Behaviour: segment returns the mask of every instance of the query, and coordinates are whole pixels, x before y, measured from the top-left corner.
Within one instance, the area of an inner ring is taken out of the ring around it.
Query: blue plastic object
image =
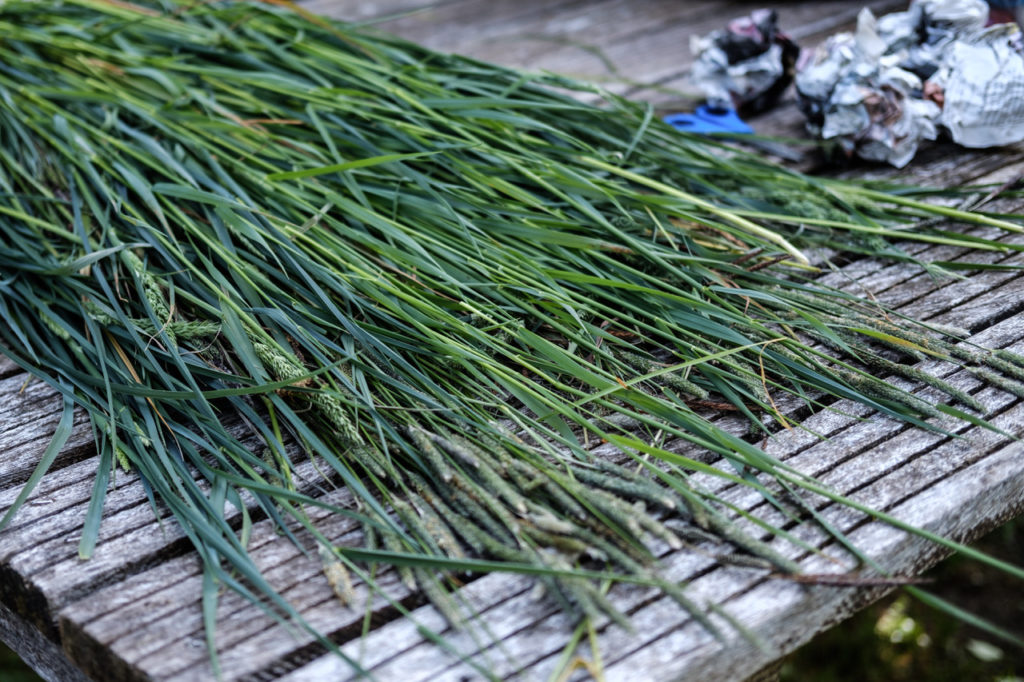
[[[753,128],[741,119],[734,109],[701,105],[692,113],[684,113],[668,115],[664,118],[665,122],[677,129],[682,131],[700,134],[719,133],[754,134]]]

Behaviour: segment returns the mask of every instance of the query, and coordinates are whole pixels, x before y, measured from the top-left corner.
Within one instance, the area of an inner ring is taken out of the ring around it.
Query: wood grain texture
[[[83,416],[78,414],[73,438],[13,524],[0,534],[0,635],[17,627],[39,636],[21,650],[59,671],[70,662],[99,682],[211,680],[202,627],[199,562],[174,524],[158,525],[135,476],[120,474],[108,494],[100,542],[94,560],[77,559],[77,542],[98,461]],[[523,576],[482,576],[459,590],[459,598],[478,615],[472,626],[456,632],[418,595],[411,593],[392,570],[379,576],[383,591],[372,595],[356,576],[354,605],[342,605],[330,589],[306,536],[298,549],[264,520],[254,524],[250,549],[272,584],[349,656],[385,680],[478,680],[478,670],[430,642],[423,629],[439,633],[466,659],[520,679],[545,679],[555,670],[574,625]],[[691,60],[687,41],[750,9],[748,3],[679,2],[675,0],[439,0],[311,0],[307,8],[358,21],[398,14],[378,26],[434,47],[519,66],[615,80],[614,89],[667,101],[631,81],[689,89],[682,77]],[[845,400],[803,419],[801,430],[778,430],[763,443],[766,451],[844,494],[932,530],[966,541],[1021,510],[1024,453],[997,433],[941,420],[957,437],[910,428]],[[675,603],[648,589],[616,585],[610,596],[635,624],[633,634],[607,622],[595,623],[608,679],[731,679],[745,677],[882,594],[886,589],[797,585],[768,578],[765,571],[721,565],[712,557],[736,551],[725,543],[696,542],[692,549],[674,553],[655,544],[664,577],[686,584],[687,594],[701,605],[718,604],[759,636],[767,650],[763,652],[727,628],[726,642],[717,642]],[[935,279],[916,266],[860,258],[823,277],[822,282],[884,301],[903,312],[970,329],[970,342],[991,348],[1024,348],[1024,277],[985,270],[963,280]],[[352,678],[352,669],[301,628],[285,627],[231,592],[220,599],[218,645],[227,680],[335,681]],[[0,515],[9,507],[47,443],[58,418],[59,399],[41,382],[27,380],[14,364],[0,358]],[[806,503],[892,572],[916,573],[940,558],[943,551],[819,496],[806,495]],[[1018,178],[1024,168],[1024,147],[970,152],[934,144],[898,176],[917,184],[1002,183]],[[853,567],[852,559],[811,524],[799,524],[768,507],[758,492],[700,474],[692,480],[745,511],[754,511],[833,559],[775,540],[780,551],[801,562],[806,572],[833,573]],[[850,23],[863,3],[838,0],[824,3],[781,3],[783,24],[795,38],[809,42]],[[971,392],[992,410],[994,424],[1015,434],[1024,433],[1024,409],[1019,400],[945,364],[926,361],[920,366]],[[982,263],[1017,262],[1020,256],[915,244],[905,248],[927,259]],[[310,509],[321,531],[340,544],[359,545],[360,532],[349,520]],[[755,123],[762,132],[798,131],[801,124],[791,101]],[[856,177],[893,178],[892,169],[855,163],[848,173]],[[730,415],[718,415],[715,423],[743,434],[746,424]],[[709,462],[716,460],[678,441],[669,447]],[[900,8],[903,2],[880,0],[868,4],[880,10]],[[608,445],[595,449],[600,456],[622,457]],[[917,389],[925,400],[938,400],[933,390]],[[972,234],[995,236],[994,231],[974,227]],[[400,609],[410,609],[415,620],[400,618]],[[339,505],[351,499],[337,490]]]

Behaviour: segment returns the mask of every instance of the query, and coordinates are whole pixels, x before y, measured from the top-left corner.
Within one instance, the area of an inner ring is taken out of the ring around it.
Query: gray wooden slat
[[[973,301],[983,296],[989,297],[991,291],[1013,281],[1015,273],[995,270],[980,271],[966,280],[947,280],[939,283],[939,287],[932,278],[926,275],[918,276],[906,282],[904,287],[897,291],[891,289],[880,292],[877,297],[885,304],[899,306],[900,311],[919,319],[940,321],[949,324],[950,317],[943,314],[962,308],[971,310],[971,318],[983,321],[992,317],[995,313],[989,314],[988,309],[975,311]],[[973,253],[955,260],[959,262],[985,264],[995,262],[1009,264],[1020,263],[1022,259],[1018,257],[993,257],[986,253]],[[961,314],[959,318],[965,320],[960,326],[971,327],[966,321],[967,317]]]
[[[0,558],[7,565],[18,562],[19,572],[25,575],[38,568],[52,565],[77,551],[77,547],[72,544],[74,534],[80,531],[89,498],[98,461],[94,458],[85,462],[85,468],[93,474],[80,479],[78,466],[67,468],[76,480],[39,501],[40,491],[36,491],[28,503],[28,509],[24,519],[20,515],[15,517],[11,526],[3,532],[4,548]],[[105,508],[112,516],[136,508],[145,500],[135,475],[122,473],[108,491]],[[32,510],[45,510],[48,514],[40,518],[33,518]],[[53,479],[59,482],[61,477],[57,476]]]
[[[23,426],[28,423],[43,418],[51,418],[60,406],[59,398],[49,386],[24,374],[15,374],[0,381],[0,395],[10,396],[18,399],[6,401],[0,405],[0,437]]]
[[[59,411],[60,401],[54,396],[55,400],[50,403],[52,411],[11,431],[0,437],[0,451],[4,452],[0,465],[0,490],[5,490],[11,487],[20,487],[29,477],[39,461],[39,457],[49,444],[60,417]],[[91,430],[88,425],[87,417],[80,411],[75,414],[72,433],[64,449],[59,453],[50,470],[56,470],[90,456],[95,452]]]
[[[253,620],[246,606],[223,619],[220,629],[224,638],[218,638],[218,645],[222,646],[221,663],[232,671],[233,679],[275,675],[293,667],[296,658],[303,662],[323,650],[308,633],[296,633],[290,638],[269,619]],[[285,592],[286,599],[302,608],[306,623],[336,639],[347,641],[358,638],[368,610],[384,616],[391,611],[389,600],[407,602],[411,594],[394,571],[382,572],[379,578],[381,592],[371,595],[363,581],[353,580],[353,590],[360,608],[345,607],[328,589],[319,563],[313,561],[303,575],[304,582]],[[176,664],[165,679],[183,682],[209,680],[210,668],[206,657],[189,656],[189,668],[182,668]],[[162,651],[153,655],[153,659],[166,666],[168,652]],[[313,652],[302,657],[306,648]]]
[[[95,660],[82,666],[87,670],[108,666],[95,652],[116,656],[123,675],[115,679],[142,679],[146,674],[162,679],[208,679],[211,673],[203,643],[198,560],[188,555],[145,571],[65,609],[61,615],[62,634],[80,655],[90,655]],[[254,524],[250,550],[268,581],[302,612],[307,621],[327,632],[358,628],[364,616],[361,605],[365,601],[378,611],[387,605],[383,596],[369,596],[364,584],[353,575],[356,608],[342,608],[327,585],[319,559],[304,554],[291,543],[278,537],[269,521]],[[283,654],[313,640],[306,634],[297,640],[237,594],[226,592],[218,604],[219,644],[230,680],[273,664],[278,658],[277,649]],[[315,509],[309,511],[321,532],[338,544],[359,546],[362,537],[350,519]],[[391,599],[405,599],[409,593],[397,580],[393,571],[386,572],[380,580]],[[337,499],[350,504],[351,496],[343,490]],[[103,598],[109,593],[111,602]]]
[[[978,178],[979,182],[1004,182],[1010,179],[996,180],[982,178],[993,173],[1001,174],[1008,168],[1018,168],[1024,149],[1023,143],[985,149],[971,149],[959,147],[946,141],[922,147],[911,164],[902,169],[894,169],[886,164],[857,163],[837,176],[846,178],[869,180],[900,180],[912,185],[939,187],[958,185],[963,177]]]
[[[0,578],[0,597],[7,603],[24,604],[24,615],[43,631],[57,638],[57,611],[71,601],[87,597],[95,590],[188,550],[190,545],[181,529],[169,519],[165,510],[155,517],[136,475],[117,471],[105,498],[104,515],[96,548],[90,561],[81,561],[78,556],[78,545],[99,459],[93,455],[75,464],[50,471],[8,528],[0,532]],[[16,463],[35,462],[48,442],[48,437],[36,437],[5,452]],[[295,466],[294,477],[300,490],[310,490],[320,477],[318,467],[307,461]],[[0,493],[0,511],[6,510],[20,491],[20,481]],[[76,435],[82,449],[92,452],[88,429],[79,429]],[[225,518],[230,524],[240,518],[239,511],[229,506]],[[17,433],[36,430],[36,424],[29,424]],[[255,509],[255,500],[247,496],[244,502]]]
[[[40,481],[32,495],[7,527],[6,532],[12,532],[25,526],[36,523],[42,518],[60,514],[70,506],[87,498],[88,493],[83,491],[87,486],[83,482],[91,483],[95,473],[98,460],[93,458],[81,461],[64,468],[52,471]],[[0,514],[5,514],[21,491],[22,485],[15,485],[0,491]]]
[[[491,41],[507,42],[509,36],[544,32],[549,26],[558,24],[561,18],[566,16],[578,18],[593,14],[601,14],[610,0],[550,0],[546,2],[526,2],[511,0],[493,0],[483,3],[478,0],[458,0],[448,2],[391,20],[375,24],[375,28],[407,39],[440,51],[470,53]],[[324,2],[324,9],[330,15],[335,15],[336,11],[329,2]],[[505,53],[503,63],[511,64],[513,55]],[[439,31],[438,26],[444,26],[445,30]]]
[[[862,406],[843,401],[833,406],[840,412],[822,412],[805,422],[808,427],[825,420],[831,427],[828,440],[815,441],[810,448],[798,448],[791,445],[794,441],[806,440],[797,432],[782,432],[765,449],[775,456],[784,457],[787,464],[816,477],[825,477],[827,472],[836,470],[844,462],[851,461],[857,466],[861,466],[857,458],[851,458],[851,453],[856,454],[862,451],[866,444],[884,442],[887,447],[899,452],[901,447],[918,448],[902,454],[909,459],[916,452],[943,438],[935,434],[912,428],[902,423],[891,420],[876,421],[867,429],[861,422],[861,418],[870,412]],[[1007,319],[974,336],[970,341],[987,348],[1004,348],[1018,341],[1022,335],[1020,320]],[[918,366],[923,370],[941,377],[968,391],[981,385],[970,373],[939,362],[927,362]],[[758,494],[748,489],[720,485],[714,488],[717,494],[742,507],[763,511],[766,507]],[[944,423],[945,428],[963,433],[967,430],[966,426],[949,421]],[[1011,397],[997,392],[1002,398],[1001,402],[993,403],[993,409],[999,409],[1010,403]],[[713,486],[717,480],[698,476],[697,481],[708,480]],[[917,395],[934,395],[933,391],[925,390]],[[753,501],[759,506],[750,507]],[[732,494],[730,487],[738,493]]]
[[[252,554],[269,582],[303,612],[321,601],[336,601],[327,586],[319,558],[305,555],[289,542],[270,542],[275,534],[271,524],[263,523],[259,530],[269,541]],[[190,666],[198,665],[203,668],[199,676],[209,675],[206,652],[183,650],[178,640],[203,636],[201,615],[194,607],[182,611],[179,617],[165,623],[166,629],[146,633],[144,637],[155,645],[147,650],[134,644],[134,633],[122,642],[137,657],[141,651],[140,666],[149,673],[166,679]],[[218,604],[218,646],[228,658],[224,664],[235,676],[241,672],[238,667],[230,664],[236,645],[271,628],[273,621],[254,612],[247,600],[234,593],[226,593]],[[361,535],[350,520],[331,515],[320,519],[319,528],[332,541],[342,545],[353,544],[361,540]],[[361,585],[352,588],[358,591],[360,598],[366,598],[365,587]],[[332,613],[335,618],[346,611],[337,604]],[[351,611],[345,617],[358,620],[363,614]],[[240,653],[251,655],[260,649],[253,647]],[[276,658],[272,654],[262,659],[263,664]],[[246,650],[246,645],[236,648]],[[314,548],[306,546],[307,552]]]
[[[916,263],[900,262],[888,264],[881,260],[868,258],[858,262],[852,267],[826,275],[818,280],[823,284],[836,287],[861,296],[874,296],[914,279],[919,283],[914,286],[903,286],[892,296],[884,298],[888,307],[898,307],[912,300],[924,291],[933,291],[939,287],[951,284],[955,281],[952,277],[942,282],[936,282],[933,276]],[[916,248],[905,248],[904,251],[923,262],[948,261],[986,263],[1001,262],[1013,256],[1008,252],[983,252],[945,245],[934,245],[924,248]],[[1005,233],[993,228],[977,228],[963,233],[972,237],[990,239],[1005,238]]]
[[[896,452],[896,438],[906,438],[916,445],[929,442],[935,435],[917,430],[905,424],[891,420],[875,423],[870,430],[861,426],[859,419],[868,413],[865,407],[843,400],[832,407],[841,413],[824,412],[806,421],[803,425],[814,430],[816,420],[824,420],[833,427],[826,441],[819,441],[806,450],[796,451],[792,445],[794,437],[804,440],[808,437],[797,431],[778,433],[768,444],[766,452],[783,455],[788,451],[793,453],[786,463],[816,476],[839,465],[837,457],[848,459],[863,450],[864,439],[872,439],[876,442],[884,440]],[[994,324],[970,339],[969,343],[986,348],[1002,348],[1019,339],[1021,324],[1015,317]],[[963,390],[970,391],[982,384],[968,372],[959,370],[944,362],[930,361],[919,364],[918,368],[946,379]],[[991,307],[984,304],[986,298],[993,298],[1004,304],[1014,299],[996,291],[984,295],[976,307],[993,313]],[[715,489],[716,494],[722,495],[731,502],[742,504],[740,500],[730,497],[726,491],[727,485]],[[967,427],[950,420],[942,428],[962,431]],[[715,484],[715,480],[705,475],[696,475],[695,481]],[[935,391],[930,389],[918,393],[933,400],[937,398]],[[759,496],[754,491],[743,490],[743,495],[756,500]],[[1024,283],[1014,279],[1013,286],[1019,289]],[[858,465],[871,466],[867,460],[861,465],[858,459]],[[1004,311],[999,307],[997,314]]]
[[[986,290],[963,306],[947,310],[935,318],[936,322],[969,329],[973,328],[996,316],[1014,315],[1020,312],[1024,298],[1024,286],[1019,280],[1015,279],[1001,284],[997,287]]]
[[[65,648],[70,651],[86,670],[107,671],[105,680],[136,680],[147,676],[134,665],[139,658],[169,645],[184,649],[190,660],[198,655],[206,659],[197,600],[201,587],[201,564],[194,554],[188,554],[162,563],[68,606],[61,614],[61,633]],[[268,521],[254,524],[249,548],[264,569],[275,571],[270,578],[279,577],[280,564],[294,559],[298,552],[290,543],[276,543],[279,538]],[[235,605],[222,603],[220,610],[222,616]],[[335,538],[336,534],[327,528],[328,536]],[[201,644],[196,652],[196,641]],[[189,610],[194,603],[197,609]]]
[[[750,12],[746,3],[681,3],[674,0],[603,0],[598,2],[562,1],[553,3],[465,0],[430,3],[409,1],[388,3],[395,6],[378,9],[377,15],[420,7],[424,9],[400,18],[380,23],[377,27],[443,51],[456,52],[512,66],[549,70],[599,80],[609,74],[608,62],[624,77],[649,83],[667,79],[688,69],[693,60],[689,48],[690,36],[702,35],[722,27],[729,19]],[[853,20],[862,3],[844,1],[824,3],[777,2],[784,23],[799,40],[824,35]],[[362,19],[371,15],[364,4],[334,0],[312,0],[304,5],[315,12],[346,19]],[[880,12],[895,9],[901,4],[893,0],[878,0],[867,4]]]
[[[646,83],[655,82],[668,73],[675,73],[688,68],[692,61],[689,46],[690,36],[703,35],[724,25],[722,15],[716,12],[680,13],[668,16],[667,21],[648,23],[644,18],[645,12],[632,15],[641,24],[633,31],[631,21],[620,27],[609,25],[606,39],[598,43],[591,39],[588,25],[582,30],[563,34],[564,46],[544,51],[527,37],[518,37],[518,42],[526,44],[521,54],[528,59],[512,62],[529,69],[548,70],[574,77],[597,81],[629,79]],[[501,62],[517,40],[516,33],[511,33],[506,40],[483,46],[472,56]],[[734,2],[727,5],[737,16],[746,10],[741,3]],[[609,82],[611,90],[621,90],[628,87]],[[676,3],[682,7],[688,3]]]
[[[556,68],[564,73],[574,74],[575,62],[582,58],[586,64],[595,59],[601,61],[592,50],[609,51],[622,44],[635,43],[638,36],[648,36],[671,28],[677,32],[683,31],[674,47],[674,53],[663,57],[678,59],[683,54],[688,55],[690,27],[709,15],[711,10],[721,11],[723,3],[701,2],[680,3],[673,0],[610,0],[599,2],[564,4],[519,21],[501,23],[479,37],[474,30],[452,36],[443,44],[445,49],[500,63],[536,69]],[[603,64],[591,73],[599,76],[606,73],[607,67]],[[738,13],[743,13],[742,4],[734,2],[728,4]]]
[[[445,6],[452,3],[452,0],[305,0],[302,4],[303,8],[311,12],[333,17],[347,21],[364,21],[408,12]]]

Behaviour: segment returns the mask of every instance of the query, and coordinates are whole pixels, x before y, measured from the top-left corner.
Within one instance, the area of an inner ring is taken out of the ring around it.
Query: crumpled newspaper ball
[[[797,75],[796,84],[800,106],[808,120],[807,127],[812,134],[838,142],[846,154],[903,167],[913,158],[922,140],[934,140],[937,136],[936,121],[941,113],[937,103],[921,98],[923,83],[916,74],[899,67],[900,56],[888,55],[889,44],[880,37],[875,16],[866,8],[859,14],[857,32],[834,35],[817,51],[814,60]]]
[[[866,160],[886,162],[896,167],[904,167],[915,155],[921,140],[934,140],[937,136],[936,120],[941,112],[935,102],[915,98],[910,94],[920,89],[922,83],[914,74],[895,67],[890,67],[864,78],[845,79],[837,85],[831,97],[820,134],[822,138],[838,140],[842,148],[849,154],[855,153]]]
[[[776,11],[762,9],[731,21],[725,30],[719,30],[701,38],[691,40],[691,51],[697,56],[691,71],[691,79],[704,93],[707,100],[714,106],[739,109],[748,112],[761,111],[771,106],[791,82],[800,47],[778,30]]]
[[[893,13],[876,20],[866,7],[859,15],[856,33],[833,36],[819,49],[812,64],[796,75],[799,103],[808,120],[808,130],[824,138],[836,140],[848,154],[902,166],[911,160],[921,140],[936,139],[937,125],[947,129],[956,143],[971,147],[992,147],[1024,140],[1024,53],[1017,24],[1005,24],[985,30],[990,10],[983,0],[914,0],[906,11]]]
[[[940,122],[950,133],[954,141],[966,147],[980,148],[1004,145],[1024,141],[1024,51],[1020,30],[1016,24],[999,24],[985,31],[952,43],[940,68],[929,82],[931,89],[941,93],[942,109]]]
[[[897,55],[900,68],[910,71],[925,79],[929,78],[939,67],[944,53],[949,44],[961,36],[976,33],[985,27],[989,12],[988,5],[982,0],[914,0],[906,11],[890,13],[878,19],[876,29],[878,39],[884,47],[879,55]]]

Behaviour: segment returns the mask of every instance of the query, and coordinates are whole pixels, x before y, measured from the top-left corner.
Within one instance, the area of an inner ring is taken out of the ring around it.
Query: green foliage
[[[0,644],[0,678],[7,682],[38,682],[42,679],[37,675],[25,664],[20,660],[16,654],[1,643]]]

